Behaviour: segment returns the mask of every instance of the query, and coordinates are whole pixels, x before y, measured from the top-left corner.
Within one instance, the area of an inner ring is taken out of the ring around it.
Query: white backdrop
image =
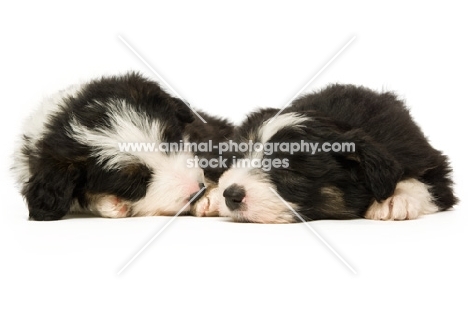
[[[0,241],[2,254],[0,260],[1,308],[24,308],[39,305],[53,309],[135,308],[166,309],[187,307],[211,309],[236,308],[268,309],[274,306],[295,309],[322,309],[358,306],[362,309],[420,307],[430,305],[453,309],[466,309],[465,291],[461,286],[468,275],[466,245],[468,212],[464,208],[466,181],[465,135],[467,127],[462,107],[466,105],[467,69],[466,8],[457,2],[417,5],[396,1],[386,4],[328,1],[326,5],[315,2],[290,1],[286,4],[268,2],[238,1],[232,3],[176,1],[135,1],[125,4],[85,1],[76,5],[40,1],[2,6],[0,17],[0,73],[3,102],[1,116],[1,176]],[[44,96],[72,84],[102,75],[137,70],[154,79],[153,73],[118,39],[119,34],[125,38],[172,87],[196,108],[240,122],[249,111],[262,106],[282,107],[299,90],[355,35],[355,40],[311,84],[307,92],[335,82],[361,84],[377,90],[393,90],[405,99],[415,118],[436,148],[443,150],[452,160],[457,193],[462,201],[454,211],[428,216],[411,222],[323,221],[310,223],[358,272],[354,275],[302,224],[280,225],[236,224],[223,219],[178,218],[119,276],[117,271],[171,218],[163,217],[122,219],[80,218],[47,223],[27,221],[27,208],[14,187],[8,171],[14,141],[25,118]]]

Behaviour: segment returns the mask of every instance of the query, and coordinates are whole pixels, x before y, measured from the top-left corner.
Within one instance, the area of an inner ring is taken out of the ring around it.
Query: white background
[[[243,308],[332,309],[358,307],[362,309],[405,309],[428,306],[450,309],[466,309],[467,250],[466,169],[465,147],[466,119],[462,107],[467,105],[467,69],[466,8],[457,2],[445,1],[441,4],[398,4],[395,0],[386,4],[327,1],[326,5],[316,2],[288,1],[288,5],[275,2],[236,1],[231,3],[168,1],[164,3],[132,1],[126,4],[85,2],[71,4],[38,1],[11,5],[2,4],[0,16],[1,112],[1,203],[0,309],[36,308],[59,309],[170,309],[174,308],[234,309]],[[341,47],[355,35],[355,40],[310,86],[309,91],[337,82],[360,84],[379,90],[393,90],[405,99],[415,118],[436,148],[443,150],[452,160],[457,193],[462,200],[455,210],[407,222],[341,221],[321,221],[310,223],[358,272],[354,275],[302,224],[278,225],[236,224],[220,218],[178,218],[119,276],[117,271],[171,218],[163,217],[119,219],[81,218],[50,222],[27,221],[27,209],[8,172],[13,146],[22,122],[43,97],[69,85],[102,75],[137,70],[154,77],[150,70],[117,38],[121,34],[176,90],[196,108],[240,122],[246,113],[260,106],[281,107],[306,84]]]

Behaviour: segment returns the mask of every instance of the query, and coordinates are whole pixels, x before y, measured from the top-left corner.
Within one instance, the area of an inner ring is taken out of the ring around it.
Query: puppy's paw
[[[420,215],[419,210],[422,209],[421,203],[412,197],[402,194],[392,196],[380,203],[376,201],[371,205],[366,214],[365,218],[369,219],[378,220],[398,220],[415,219]]]
[[[125,217],[130,216],[130,204],[127,202],[115,196],[111,195],[103,195],[96,199],[91,211],[103,217],[114,218],[121,218]]]
[[[190,211],[193,216],[204,217],[212,217],[219,216],[219,203],[218,186],[209,186],[206,191],[202,198],[201,198],[191,206],[191,210]]]
[[[394,195],[381,202],[374,201],[367,211],[365,217],[366,219],[381,220],[408,220],[417,218],[421,215],[433,213],[437,212],[438,208],[433,204],[432,199],[426,185],[415,179],[409,179],[398,183]]]

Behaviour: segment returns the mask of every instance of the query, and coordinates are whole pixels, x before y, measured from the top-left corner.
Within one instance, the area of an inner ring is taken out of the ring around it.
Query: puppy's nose
[[[189,196],[189,202],[190,200],[192,205],[193,204],[200,199],[203,195],[206,188],[204,184],[205,183],[198,183],[199,189],[199,190],[193,193]],[[203,189],[204,190],[200,192],[201,189]],[[193,198],[193,202],[192,200]]]
[[[226,206],[232,211],[236,210],[240,208],[242,204],[242,200],[244,199],[246,193],[244,187],[241,186],[237,184],[232,184],[224,190],[223,195],[223,197],[225,197]]]

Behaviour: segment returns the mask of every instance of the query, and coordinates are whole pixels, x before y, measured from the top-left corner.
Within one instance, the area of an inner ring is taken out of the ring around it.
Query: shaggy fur
[[[275,109],[264,109],[250,114],[236,130],[236,141],[273,142],[289,142],[306,141],[323,143],[346,142],[355,142],[355,152],[318,152],[314,155],[301,152],[293,154],[277,151],[270,155],[260,152],[248,152],[242,155],[245,161],[255,159],[287,160],[288,167],[281,166],[267,170],[245,166],[233,166],[220,178],[219,187],[209,198],[216,203],[209,208],[238,221],[268,223],[286,223],[300,221],[291,208],[306,220],[367,218],[380,220],[411,219],[421,215],[449,209],[458,202],[452,191],[451,169],[447,157],[432,147],[411,117],[403,102],[390,92],[378,93],[365,88],[348,85],[332,85],[318,92],[310,94],[296,100],[273,121],[267,122],[279,111]]]
[[[72,212],[90,212],[107,217],[117,217],[151,215],[174,215],[203,187],[205,182],[216,182],[223,170],[215,169],[205,171],[211,181],[205,180],[201,168],[187,168],[187,162],[195,154],[178,151],[159,152],[141,151],[120,151],[118,144],[144,142],[160,144],[168,142],[193,141],[198,142],[202,139],[212,139],[218,141],[229,139],[233,132],[233,126],[225,120],[202,113],[208,124],[204,125],[181,100],[170,96],[158,84],[135,73],[106,77],[72,87],[45,100],[39,109],[27,121],[15,156],[13,168],[22,194],[27,202],[30,218],[36,220],[57,220]],[[212,157],[216,154],[198,153],[200,157]]]

